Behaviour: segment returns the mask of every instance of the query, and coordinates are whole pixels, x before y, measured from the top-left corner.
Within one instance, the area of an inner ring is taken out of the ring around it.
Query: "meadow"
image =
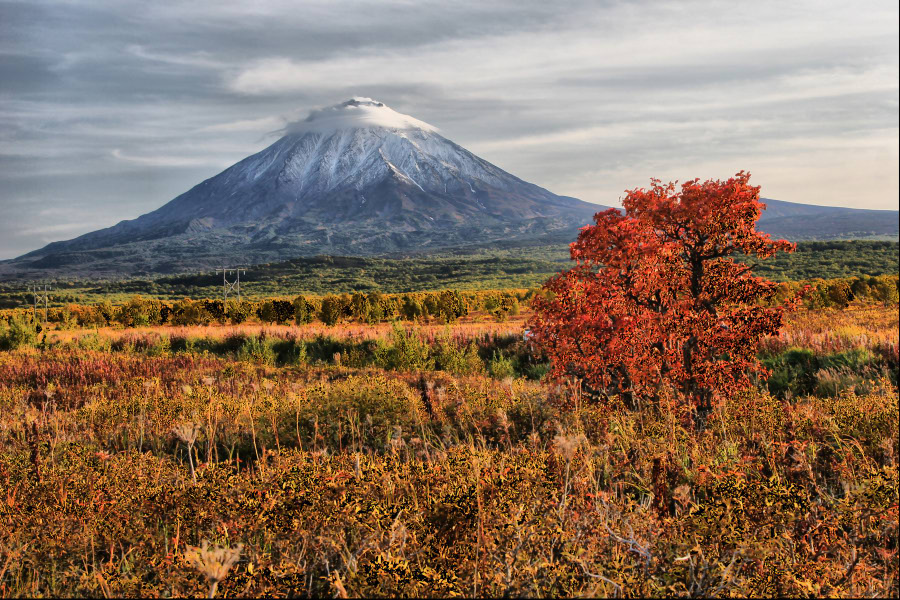
[[[42,335],[0,354],[0,595],[7,596],[491,596],[711,596],[898,596],[898,317],[895,304],[856,300],[837,308],[811,306],[794,313],[780,334],[766,339],[759,350],[770,377],[719,404],[702,432],[691,431],[688,416],[666,397],[640,411],[595,403],[579,386],[541,381],[547,362],[522,333],[529,314],[526,302],[514,315],[476,308],[452,320],[426,316],[406,322],[276,323],[247,321],[239,324],[65,326],[53,322]]]

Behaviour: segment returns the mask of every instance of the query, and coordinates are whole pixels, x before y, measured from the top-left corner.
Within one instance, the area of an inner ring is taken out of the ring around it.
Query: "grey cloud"
[[[134,0],[0,2],[0,205],[11,218],[0,224],[0,257],[11,257],[43,245],[52,237],[66,238],[152,210],[208,176],[274,141],[268,133],[316,108],[365,95],[440,128],[443,134],[517,175],[556,192],[612,204],[624,188],[645,184],[650,177],[725,176],[747,167],[769,195],[799,202],[847,203],[874,208],[897,207],[898,57],[897,8],[886,2],[863,11],[840,2],[725,4],[702,0],[673,3],[571,2],[564,6],[543,2],[290,1],[286,0],[150,3]],[[283,61],[287,70],[265,72],[272,61]]]

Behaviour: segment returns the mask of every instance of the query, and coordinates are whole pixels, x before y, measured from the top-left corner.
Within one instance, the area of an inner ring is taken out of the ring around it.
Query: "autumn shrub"
[[[380,341],[374,352],[375,364],[384,369],[408,371],[419,370],[428,370],[434,368],[434,360],[431,354],[429,346],[419,333],[413,329],[394,324],[392,330],[390,342],[384,342]]]
[[[505,355],[501,352],[495,350],[488,364],[488,371],[494,378],[501,379],[510,378],[516,375],[516,371],[513,359]]]
[[[37,339],[37,332],[36,327],[21,316],[16,316],[5,324],[0,324],[0,350],[14,350],[24,346],[33,345]]]
[[[245,337],[237,353],[238,360],[255,362],[266,365],[274,365],[277,354],[273,347],[273,341],[261,335],[250,335]]]
[[[433,348],[434,368],[459,375],[470,375],[484,372],[484,363],[479,355],[477,345],[472,341],[466,343],[452,339],[448,331],[443,336],[439,338]]]
[[[298,410],[300,426],[305,428],[306,437],[314,444],[318,436],[322,436],[329,447],[350,445],[353,441],[353,435],[357,436],[357,442],[383,449],[387,446],[395,427],[411,429],[417,425],[422,417],[421,399],[401,382],[378,376],[351,377],[327,386],[317,385],[307,389]]]

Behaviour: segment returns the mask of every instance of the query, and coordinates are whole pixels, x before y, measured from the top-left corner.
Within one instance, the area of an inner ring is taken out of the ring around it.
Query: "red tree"
[[[794,246],[785,240],[774,241],[754,228],[764,206],[759,200],[759,187],[748,184],[750,175],[742,171],[726,181],[686,181],[677,192],[675,184],[652,180],[651,188],[627,191],[623,213],[613,208],[595,215],[596,224],[584,227],[570,249],[577,266],[550,279],[544,287],[546,294],[535,299],[536,315],[531,325],[534,338],[552,359],[552,377],[576,376],[602,396],[621,395],[628,406],[635,407],[643,400],[656,401],[663,386],[670,386],[695,412],[695,424],[702,427],[716,397],[750,386],[750,373],[764,371],[756,358],[759,339],[780,329],[786,305],[763,307],[759,302],[775,295],[776,284],[752,275],[749,267],[728,257],[738,252],[766,259],[778,250],[793,251]]]

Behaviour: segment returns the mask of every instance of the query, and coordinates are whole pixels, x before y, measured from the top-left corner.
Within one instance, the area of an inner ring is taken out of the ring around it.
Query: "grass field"
[[[894,307],[852,306],[847,310],[800,311],[760,352],[773,374],[753,390],[722,401],[701,434],[689,431],[689,418],[666,399],[639,412],[593,404],[579,389],[539,382],[541,360],[521,337],[526,311],[502,324],[475,313],[457,324],[394,328],[390,324],[283,327],[255,325],[52,331],[44,344],[0,354],[0,595],[7,596],[256,596],[740,595],[898,596],[898,316]]]

